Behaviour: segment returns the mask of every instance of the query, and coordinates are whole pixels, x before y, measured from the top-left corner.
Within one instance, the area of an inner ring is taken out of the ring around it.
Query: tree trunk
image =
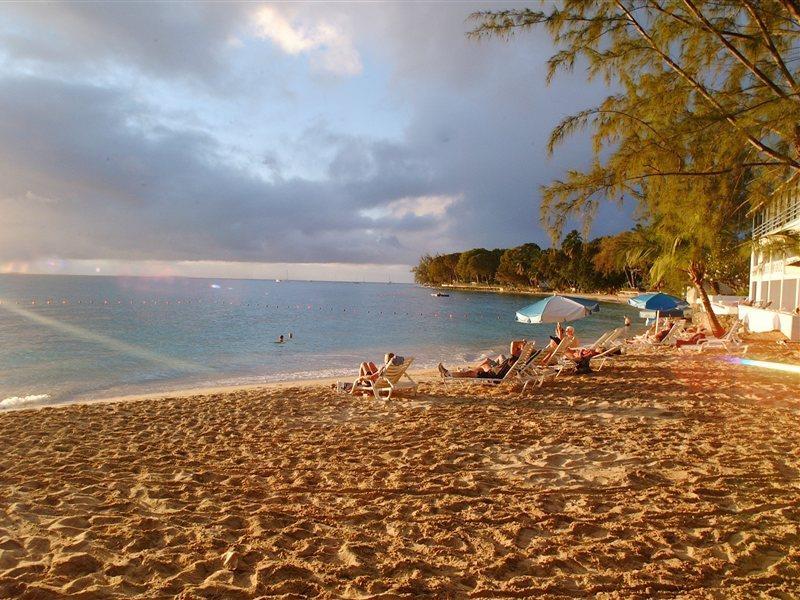
[[[703,270],[692,264],[688,271],[688,273],[701,299],[708,320],[709,326],[713,334],[718,338],[723,336],[725,331],[714,312],[707,294],[703,286],[704,278],[704,274]]]
[[[636,282],[636,275],[634,269],[625,266],[623,268],[626,278],[628,284],[630,289],[637,289]]]

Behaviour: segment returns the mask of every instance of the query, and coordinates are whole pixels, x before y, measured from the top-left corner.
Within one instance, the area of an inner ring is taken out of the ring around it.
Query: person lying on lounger
[[[683,332],[689,336],[676,340],[675,344],[677,348],[689,345],[697,345],[702,341],[707,339],[711,332],[701,325],[689,327]],[[687,318],[686,322],[688,322]]]
[[[652,341],[661,342],[666,337],[673,327],[673,322],[668,318],[658,323],[654,322],[644,333],[637,336],[634,336],[633,341]]]
[[[477,365],[469,368],[458,371],[451,371],[445,368],[441,362],[437,367],[441,375],[445,377],[464,378],[477,378],[502,379],[514,364],[520,355],[522,350],[526,343],[526,340],[516,340],[511,342],[510,347],[510,356],[499,355],[496,359],[487,358]]]

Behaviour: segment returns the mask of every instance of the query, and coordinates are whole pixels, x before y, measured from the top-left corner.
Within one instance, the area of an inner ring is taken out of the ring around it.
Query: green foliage
[[[617,92],[598,105],[566,118],[553,130],[549,145],[551,151],[573,132],[591,129],[597,162],[585,172],[574,171],[543,191],[549,224],[556,230],[564,225],[563,215],[580,208],[588,214],[599,199],[642,194],[642,184],[653,177],[703,177],[751,170],[748,186],[754,204],[765,201],[775,187],[800,168],[797,156],[800,88],[796,57],[800,39],[800,4],[792,0],[566,0],[556,3],[543,3],[547,11],[524,9],[474,13],[474,37],[500,36],[506,38],[518,32],[540,27],[548,32],[558,50],[549,60],[548,81],[561,71],[572,71],[576,64],[585,65],[589,79],[601,77]],[[721,156],[711,165],[698,164],[685,150],[710,139]]]
[[[620,272],[624,274],[625,282],[630,289],[637,289],[641,287],[649,287],[649,273],[652,267],[654,256],[656,252],[655,245],[651,239],[652,233],[638,224],[634,229],[600,239],[598,251],[593,256],[593,264],[599,271],[607,275]]]
[[[494,278],[495,273],[499,264],[500,256],[498,252],[481,248],[474,249],[461,253],[455,269],[458,279],[465,282],[490,283]]]
[[[542,252],[541,248],[535,243],[529,243],[513,248],[507,249],[502,253],[495,276],[496,282],[515,285],[529,285],[534,286],[538,285],[538,274],[533,266],[539,258]]]
[[[727,179],[738,182],[753,210],[768,202],[777,186],[800,169],[800,74],[797,70],[797,52],[800,47],[800,3],[786,0],[666,0],[608,1],[568,0],[547,5],[547,12],[524,9],[473,14],[477,24],[472,36],[507,36],[536,27],[544,27],[559,50],[549,60],[548,79],[585,63],[589,78],[603,77],[617,92],[598,105],[566,118],[551,132],[550,151],[573,133],[590,129],[597,160],[585,171],[573,171],[543,189],[543,218],[556,238],[571,214],[591,218],[600,200],[641,199],[653,192],[649,182],[675,178],[692,188],[694,179]]]
[[[604,274],[622,269],[631,286],[649,276],[650,284],[679,289],[689,281],[697,287],[709,313],[710,308],[703,284],[725,282],[739,289],[747,276],[747,264],[740,251],[747,243],[749,213],[762,207],[784,181],[800,172],[800,76],[796,61],[800,43],[800,4],[794,0],[567,0],[545,4],[546,11],[520,9],[473,14],[477,26],[471,35],[508,37],[517,32],[542,26],[549,34],[558,50],[549,60],[548,78],[585,64],[589,78],[601,77],[617,92],[596,106],[565,118],[552,132],[548,146],[551,152],[571,134],[590,129],[595,159],[589,169],[572,171],[542,189],[542,219],[556,240],[572,216],[581,216],[589,223],[601,201],[631,199],[638,203],[641,228],[602,241],[592,260]],[[721,329],[711,313],[713,329]]]
[[[419,263],[412,269],[417,283],[430,285],[478,283],[489,284],[495,283],[517,287],[531,287],[541,289],[573,289],[586,292],[603,291],[613,291],[625,284],[625,275],[623,271],[610,269],[604,272],[594,267],[593,257],[600,250],[601,240],[584,242],[576,230],[567,235],[560,248],[541,249],[537,244],[531,243],[508,249],[487,250],[482,248],[469,250],[462,253],[421,257]]]

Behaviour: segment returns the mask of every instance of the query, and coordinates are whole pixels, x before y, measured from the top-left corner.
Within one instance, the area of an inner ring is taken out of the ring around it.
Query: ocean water
[[[509,340],[526,337],[544,343],[554,326],[517,324],[514,312],[537,299],[530,296],[451,291],[449,299],[431,297],[431,290],[408,284],[149,278],[0,275],[0,409],[208,386],[251,384],[282,380],[354,375],[361,360],[379,361],[386,351],[415,357],[415,366],[456,365],[507,350]],[[610,327],[621,326],[624,314],[636,318],[636,311],[624,305],[602,303],[600,312],[575,323],[578,338],[588,342]],[[284,344],[274,343],[279,334],[294,336]]]

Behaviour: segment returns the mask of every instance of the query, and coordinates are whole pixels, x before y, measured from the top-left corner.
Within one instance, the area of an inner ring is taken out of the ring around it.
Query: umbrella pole
[[[659,323],[660,311],[656,311],[655,332],[657,334],[659,330]]]

